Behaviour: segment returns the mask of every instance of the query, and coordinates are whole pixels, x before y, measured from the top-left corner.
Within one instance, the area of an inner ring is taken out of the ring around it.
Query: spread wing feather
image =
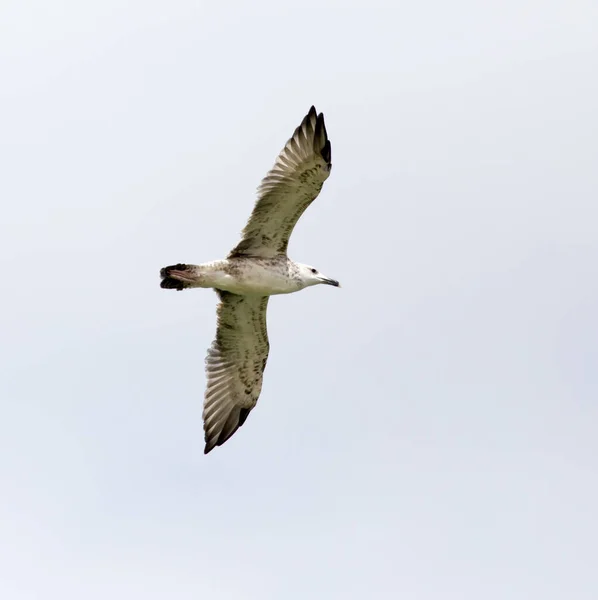
[[[258,198],[250,218],[243,231],[241,241],[229,254],[228,258],[243,256],[272,257],[286,254],[290,236],[298,220],[306,209],[317,197],[324,182],[329,177],[331,166],[331,146],[327,136],[323,114],[317,114],[316,109],[312,106],[300,125],[289,140],[279,155],[274,165],[262,181],[258,189]]]
[[[203,414],[206,447],[204,453],[208,452],[227,441],[245,421],[249,413],[256,404],[261,391],[263,372],[265,368],[269,351],[266,321],[268,297],[242,296],[217,290],[220,300],[217,311],[218,324],[216,336],[208,352],[206,361],[207,386],[204,403]]]

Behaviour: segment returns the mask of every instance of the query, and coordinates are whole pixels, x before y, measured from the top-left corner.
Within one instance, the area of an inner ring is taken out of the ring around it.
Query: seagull
[[[292,293],[314,285],[325,284],[340,287],[339,282],[324,275],[312,266],[295,262],[288,257],[287,250],[290,236],[299,218],[318,195],[331,170],[331,146],[328,139],[323,115],[312,106],[280,153],[258,188],[258,198],[238,244],[231,250],[226,259],[196,265],[178,264],[160,269],[161,288],[180,290],[191,288],[213,288],[219,296],[217,311],[217,332],[206,358],[207,385],[204,398],[203,415],[205,438],[204,454],[225,443],[244,423],[259,398],[269,351],[266,317],[269,296]]]

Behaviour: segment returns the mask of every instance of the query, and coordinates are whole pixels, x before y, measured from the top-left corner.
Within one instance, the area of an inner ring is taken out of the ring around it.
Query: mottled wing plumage
[[[290,236],[298,220],[306,209],[318,195],[324,182],[329,177],[331,166],[331,147],[327,137],[323,114],[318,115],[313,105],[308,113],[280,153],[274,165],[262,181],[258,189],[258,199],[249,220],[242,233],[242,241],[229,253],[229,258],[241,256],[274,257],[286,253]]]
[[[266,322],[268,297],[243,296],[217,290],[220,300],[217,311],[218,322],[216,337],[209,350],[206,360],[207,388],[205,395],[203,414],[206,447],[204,451],[206,454],[229,439],[244,422],[257,401],[261,392],[263,372],[267,361],[269,350]]]

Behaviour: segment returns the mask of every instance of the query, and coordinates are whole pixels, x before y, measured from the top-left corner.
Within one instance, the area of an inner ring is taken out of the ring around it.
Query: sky
[[[0,384],[0,587],[4,599],[235,599],[586,600],[598,598],[598,406],[598,169],[598,36],[598,4],[592,0],[475,2],[464,0],[250,2],[6,0],[0,21],[1,303]],[[236,244],[253,204],[257,185],[311,105],[324,112],[332,149],[332,175],[293,233],[288,254],[342,282],[342,289],[321,286],[270,300],[268,318],[271,351],[260,400],[243,427],[223,446],[204,457],[201,419],[205,354],[215,332],[216,294],[206,289],[177,293],[159,288],[159,268],[179,262],[200,263],[223,257]]]

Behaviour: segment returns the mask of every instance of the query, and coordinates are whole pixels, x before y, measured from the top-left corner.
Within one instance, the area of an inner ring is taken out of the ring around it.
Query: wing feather
[[[269,349],[266,321],[268,297],[242,296],[217,290],[220,300],[217,311],[218,322],[216,336],[208,352],[206,360],[207,386],[204,402],[203,415],[206,446],[204,452],[208,452],[227,441],[245,421],[249,413],[257,402],[261,391],[263,374],[268,357]]]
[[[318,195],[331,170],[331,147],[327,136],[323,113],[317,114],[313,105],[310,110],[280,153],[273,167],[265,176],[258,189],[258,199],[249,220],[242,233],[242,238],[238,245],[229,253],[228,258],[243,256],[272,257],[286,254],[290,236],[299,218]]]

